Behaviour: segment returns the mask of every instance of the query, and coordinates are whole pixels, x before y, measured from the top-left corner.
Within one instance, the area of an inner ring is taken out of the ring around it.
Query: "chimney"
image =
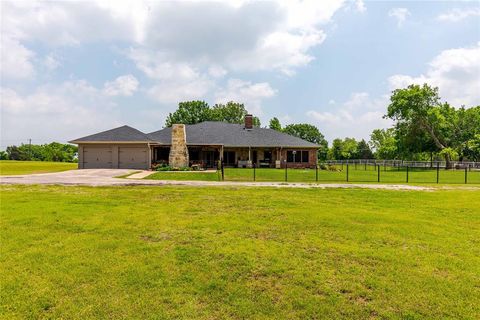
[[[245,129],[250,130],[248,129],[253,129],[253,116],[251,114],[247,114],[244,119],[245,125]]]
[[[171,146],[169,156],[169,165],[174,168],[181,168],[189,166],[189,158],[188,151],[186,143],[186,130],[184,124],[172,124],[171,135]]]

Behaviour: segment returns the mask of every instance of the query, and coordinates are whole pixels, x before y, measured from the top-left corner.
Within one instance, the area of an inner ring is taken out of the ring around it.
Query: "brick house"
[[[284,168],[286,164],[290,168],[298,168],[315,167],[317,160],[317,153],[320,146],[293,136],[270,129],[253,126],[253,119],[252,115],[246,115],[244,124],[234,124],[222,122],[208,121],[192,125],[178,124],[147,134],[128,126],[124,126],[70,141],[79,145],[79,168],[120,168],[149,169],[153,163],[166,163],[174,167],[197,165],[204,167],[214,167],[219,160],[223,162],[226,167],[251,167],[255,165],[259,167]]]

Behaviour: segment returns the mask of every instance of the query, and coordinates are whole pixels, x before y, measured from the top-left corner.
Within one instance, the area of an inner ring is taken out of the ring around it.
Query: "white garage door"
[[[130,169],[148,169],[148,153],[146,147],[119,147],[119,168]]]
[[[85,169],[104,168],[112,168],[112,151],[111,147],[84,147],[83,151],[84,167]]]

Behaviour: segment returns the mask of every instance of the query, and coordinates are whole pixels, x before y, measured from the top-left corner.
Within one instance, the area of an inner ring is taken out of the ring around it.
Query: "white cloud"
[[[457,22],[470,17],[480,16],[480,8],[476,8],[460,9],[457,8],[453,9],[448,12],[440,14],[437,18],[437,20],[442,21],[453,22]]]
[[[215,66],[215,65],[208,68],[208,74],[214,78],[220,78],[225,76],[228,72],[228,71],[220,66]]]
[[[202,69],[207,69],[215,64],[219,68],[244,71],[271,70],[294,74],[294,69],[308,64],[313,58],[309,51],[324,41],[326,35],[320,26],[329,22],[335,13],[343,4],[344,0],[319,1],[309,0],[259,2],[249,1],[219,1],[214,3],[197,1],[187,2],[109,1],[67,2],[16,2],[6,1],[2,2],[2,34],[22,43],[26,41],[43,43],[52,46],[77,46],[94,42],[112,42],[119,41],[130,44],[134,48],[149,50],[162,58],[161,62],[174,63],[186,63]]]
[[[327,111],[318,111],[313,109],[307,112],[306,115],[316,121],[320,130],[329,141],[339,137],[356,137],[368,140],[371,132],[377,128],[384,128],[391,125],[391,121],[382,118],[386,111],[386,107],[388,103],[388,96],[383,96],[377,99],[372,99],[367,92],[361,92],[359,93],[353,93],[350,98],[335,110]]]
[[[176,104],[181,101],[203,99],[206,95],[215,85],[213,81],[207,78],[198,76],[200,77],[190,80],[183,80],[179,81],[171,80],[161,81],[147,90],[149,96],[158,102],[166,104]]]
[[[356,0],[355,2],[355,6],[357,10],[357,11],[362,12],[362,13],[366,11],[367,9],[363,0]]]
[[[55,54],[51,53],[50,52],[43,60],[43,64],[47,69],[48,70],[52,71],[56,69],[61,66],[61,63],[59,59]]]
[[[125,75],[117,77],[114,81],[106,82],[104,85],[104,93],[109,96],[131,96],[137,90],[139,83],[137,79],[133,75],[129,74],[130,75]]]
[[[10,79],[25,79],[32,78],[35,74],[35,70],[33,64],[33,60],[35,56],[34,52],[28,49],[17,40],[2,34],[0,42],[1,50],[1,58],[0,69],[2,77]]]
[[[116,106],[109,102],[99,90],[83,80],[65,81],[59,85],[49,84],[38,87],[30,93],[22,93],[11,88],[4,87],[0,88],[2,115],[1,138],[5,141],[16,141],[20,139],[33,138],[35,143],[42,143],[54,141],[65,141],[75,138],[79,135],[95,132],[103,128],[107,129],[119,124],[112,116]],[[98,105],[103,105],[102,109],[98,109]]]
[[[215,99],[216,103],[225,103],[229,101],[234,101],[244,103],[247,110],[256,115],[262,115],[261,102],[263,99],[272,97],[276,94],[276,90],[272,88],[267,82],[257,83],[252,83],[248,81],[244,81],[239,79],[230,79],[225,88],[220,89],[216,92]]]
[[[401,74],[390,76],[389,81],[391,89],[402,88],[414,83],[419,84],[427,83],[433,86],[439,86],[440,96],[454,106],[459,106],[464,105],[468,107],[480,104],[480,41],[476,46],[470,47],[444,50],[429,63],[429,67],[426,73],[418,76],[401,75]]]
[[[400,27],[401,27],[406,20],[408,16],[412,15],[411,14],[409,10],[405,8],[392,8],[388,13],[389,17],[394,17],[397,21],[397,26]]]

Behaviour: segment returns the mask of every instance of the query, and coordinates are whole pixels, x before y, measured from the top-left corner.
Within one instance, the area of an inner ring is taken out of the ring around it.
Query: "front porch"
[[[223,161],[224,167],[250,168],[255,165],[258,168],[285,168],[286,165],[291,168],[298,168],[315,167],[317,159],[316,149],[299,149],[266,147],[225,147],[218,145],[210,145],[206,146],[194,145],[187,146],[189,158],[189,166],[195,165],[205,169],[217,167],[219,160]],[[155,145],[150,147],[152,148],[152,164],[156,164],[161,163],[168,164],[169,158],[170,146],[161,146]]]

